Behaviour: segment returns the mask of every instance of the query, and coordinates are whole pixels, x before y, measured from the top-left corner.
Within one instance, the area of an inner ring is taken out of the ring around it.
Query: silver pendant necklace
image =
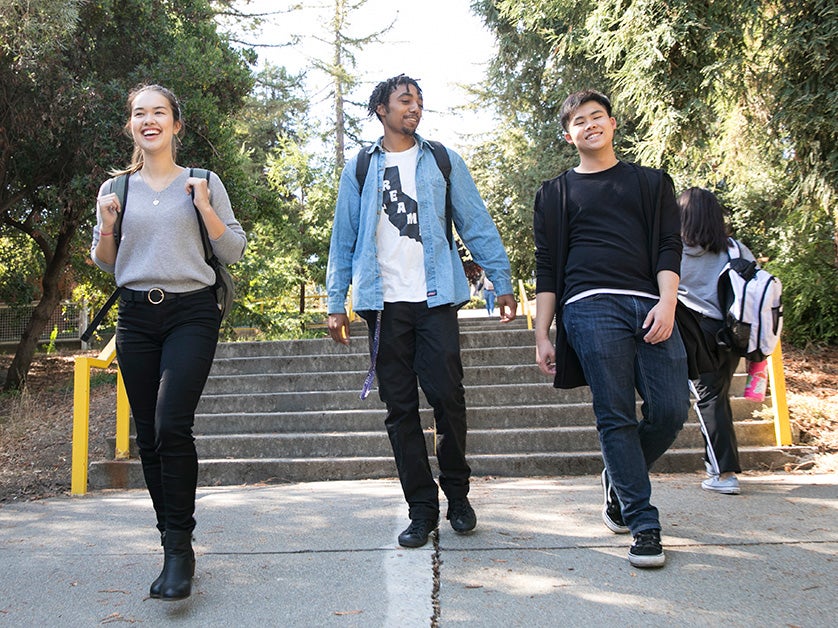
[[[158,206],[160,202],[160,196],[177,177],[180,173],[179,169],[173,175],[168,178],[162,187],[159,191],[155,190],[147,179],[140,172],[140,175],[155,195],[152,201],[153,206]]]

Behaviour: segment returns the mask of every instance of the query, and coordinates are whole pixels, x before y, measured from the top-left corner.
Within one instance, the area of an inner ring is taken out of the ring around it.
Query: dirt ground
[[[73,373],[75,355],[97,355],[63,351],[58,353],[37,355],[28,376],[26,390],[20,394],[0,394],[0,502],[38,499],[67,493],[70,489],[73,418]],[[797,444],[815,447],[817,452],[787,471],[805,473],[838,472],[838,346],[802,350],[784,346],[784,359],[788,402]],[[92,379],[89,443],[89,457],[94,460],[112,456],[107,439],[113,437],[115,429],[115,369],[95,372]],[[0,381],[4,378],[13,355],[3,353],[0,357]]]

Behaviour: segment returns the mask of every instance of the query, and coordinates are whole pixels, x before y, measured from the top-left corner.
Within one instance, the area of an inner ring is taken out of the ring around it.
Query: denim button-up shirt
[[[352,304],[355,311],[383,310],[383,284],[377,258],[376,232],[383,204],[382,196],[385,159],[380,139],[367,149],[373,154],[361,194],[355,174],[357,154],[347,162],[342,173],[331,238],[326,283],[328,295],[328,314],[345,313],[345,302],[350,282],[353,287]],[[429,146],[420,136],[415,135],[419,147],[416,176],[418,215],[424,255],[428,307],[444,305],[458,306],[470,300],[469,286],[456,245],[449,246],[446,234],[445,211],[446,183]],[[450,183],[454,225],[458,234],[495,286],[498,295],[513,293],[509,262],[496,227],[485,206],[464,161],[457,153],[447,149],[451,163]]]

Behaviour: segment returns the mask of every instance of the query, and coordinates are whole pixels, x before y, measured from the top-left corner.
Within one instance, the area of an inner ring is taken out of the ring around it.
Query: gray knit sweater
[[[722,320],[724,317],[720,309],[717,290],[717,277],[729,259],[727,252],[713,253],[701,247],[695,246],[689,246],[685,244],[683,250],[679,287],[679,299],[691,309],[713,319]],[[741,256],[746,259],[751,260],[755,259],[750,250],[743,244],[738,242]]]
[[[138,290],[149,290],[155,286],[171,292],[189,292],[215,283],[214,271],[205,261],[198,223],[199,217],[185,186],[190,171],[186,168],[166,189],[158,193],[153,191],[136,172],[130,176],[126,205],[122,223],[122,235],[115,264],[107,264],[96,258],[94,251],[100,238],[101,218],[97,213],[97,224],[94,229],[91,256],[95,264],[104,271],[114,274],[117,286]],[[233,213],[228,195],[222,181],[213,172],[209,182],[210,200],[213,208],[227,228],[217,240],[211,241],[213,251],[221,262],[228,264],[238,261],[243,255],[246,244],[246,235]],[[106,181],[100,190],[100,196],[108,190]],[[158,206],[153,203],[154,199],[160,200]]]

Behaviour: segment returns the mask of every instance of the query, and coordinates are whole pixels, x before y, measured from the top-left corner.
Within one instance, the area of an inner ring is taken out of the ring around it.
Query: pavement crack
[[[442,562],[439,540],[439,532],[437,530],[433,537],[432,569],[433,585],[431,598],[433,611],[430,624],[431,628],[438,628],[440,619],[440,574]]]

